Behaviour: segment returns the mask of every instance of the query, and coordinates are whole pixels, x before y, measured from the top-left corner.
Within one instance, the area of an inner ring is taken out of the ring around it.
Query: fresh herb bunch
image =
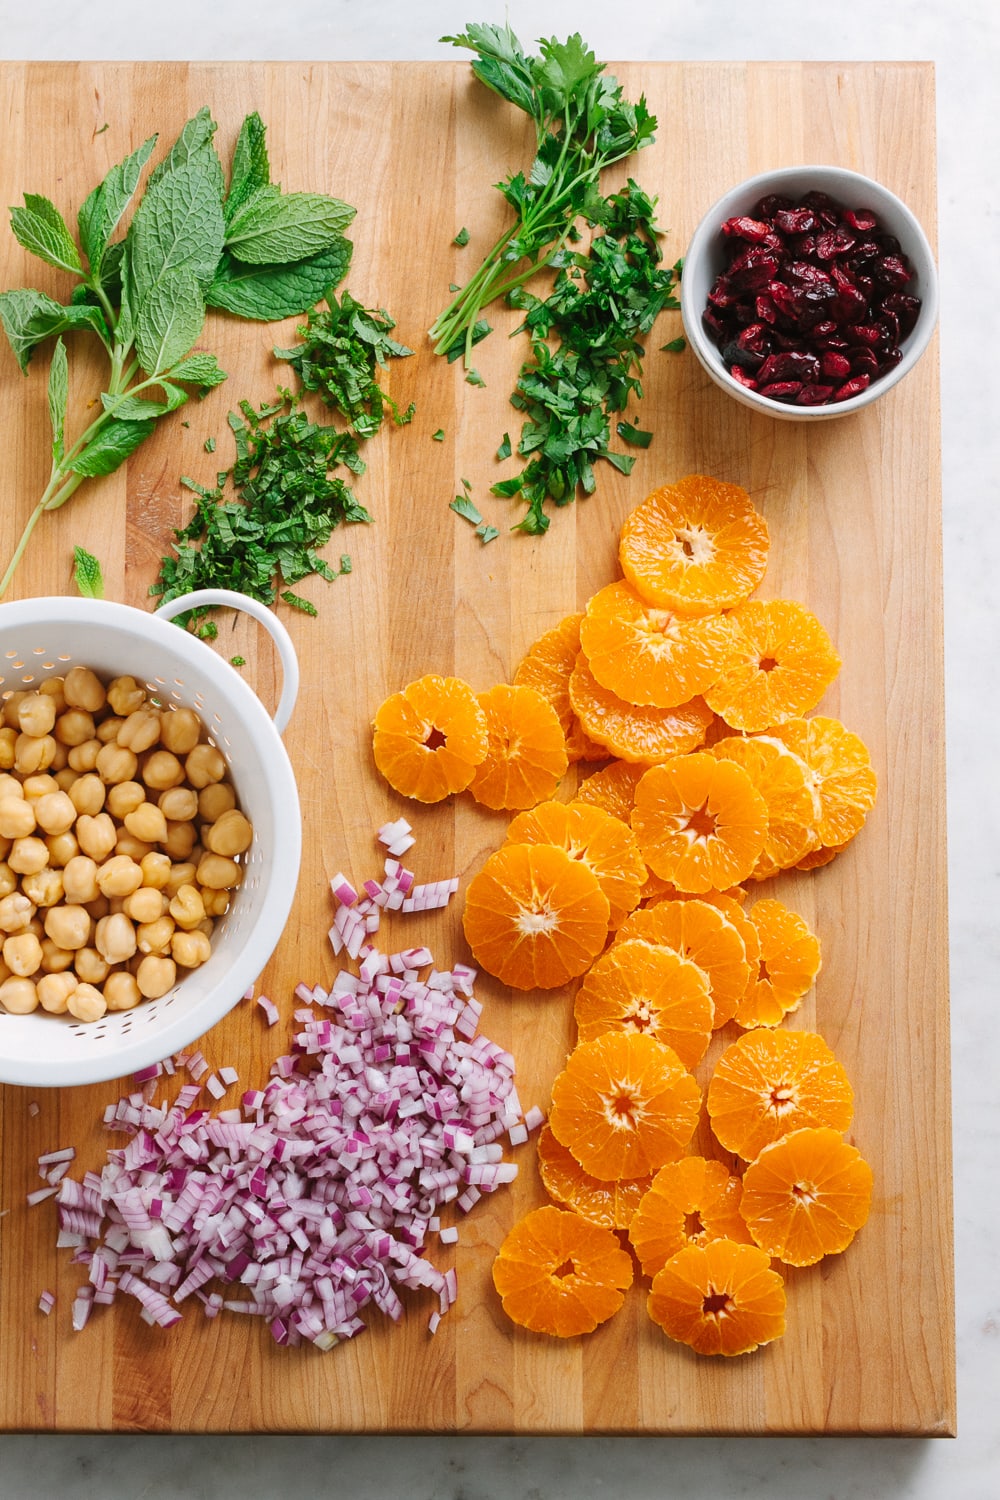
[[[175,556],[162,559],[160,575],[149,591],[166,601],[198,589],[219,588],[241,591],[269,606],[280,597],[291,606],[315,615],[315,606],[289,587],[314,573],[330,581],[351,570],[349,559],[343,558],[337,572],[318,554],[338,524],[372,519],[346,483],[332,472],[341,464],[356,473],[363,470],[353,435],[313,422],[287,392],[277,403],[257,410],[246,401],[229,417],[238,455],[232,469],[218,473],[216,486],[209,489],[186,477],[181,482],[196,494],[195,513],[186,527],[175,531]],[[208,613],[203,607],[176,617],[184,626]],[[209,620],[198,629],[201,635],[215,635],[215,626]]]
[[[525,500],[528,511],[516,529],[539,535],[550,526],[544,503],[549,498],[559,507],[595,490],[594,461],[602,458],[627,475],[635,462],[632,456],[610,450],[612,415],[624,411],[630,397],[640,398],[644,339],[662,310],[680,306],[674,292],[679,267],[663,267],[654,201],[631,179],[626,188],[606,199],[602,233],[594,237],[588,253],[576,252],[558,274],[551,294],[543,300],[522,289],[512,298],[526,313],[522,327],[531,335],[531,357],[523,365],[510,402],[525,414],[516,452],[528,461],[519,475],[493,485],[493,494]],[[617,423],[617,435],[634,446],[647,447],[651,436],[628,422]],[[510,457],[509,438],[497,456]]]
[[[581,218],[599,224],[605,208],[598,181],[603,170],[653,142],[657,119],[649,113],[643,96],[635,105],[626,100],[616,79],[607,74],[578,33],[559,43],[555,38],[539,40],[539,56],[528,55],[508,25],[468,24],[465,33],[441,39],[477,53],[472,72],[490,89],[529,115],[535,126],[536,154],[528,173],[519,172],[497,185],[517,217],[486,255],[477,271],[433,324],[430,333],[437,353],[463,353],[467,367],[480,312],[499,297],[507,296],[560,254]]]
[[[319,394],[324,403],[341,414],[358,437],[366,439],[377,433],[388,411],[397,426],[410,422],[416,409],[412,402],[404,411],[378,383],[378,371],[387,368],[390,359],[410,356],[413,351],[390,337],[396,325],[384,309],[368,310],[345,289],[339,301],[332,287],[326,291],[327,309],[315,308],[309,312],[306,324],[297,330],[301,341],[289,349],[274,348],[276,358],[290,362],[303,389]]]
[[[48,402],[53,436],[51,476],[0,581],[2,598],[40,516],[63,505],[86,478],[113,473],[154,429],[159,419],[226,378],[212,353],[190,352],[201,336],[208,306],[267,322],[305,312],[344,275],[352,247],[343,234],[356,210],[327,194],[284,191],[271,181],[264,126],[257,113],[246,116],[234,149],[228,185],[213,139],[217,126],[206,106],[189,120],[163,160],[149,173],[126,234],[113,240],[156,144],[155,134],[110,171],[79,207],[75,240],[58,208],[45,196],[24,194],[24,206],[11,210],[12,231],[23,247],[77,280],[66,305],[32,288],[0,293],[0,317],[22,372],[43,340],[56,337],[48,383]],[[75,329],[91,331],[103,344],[111,366],[97,416],[73,439],[65,431],[69,387],[67,351],[62,335]]]

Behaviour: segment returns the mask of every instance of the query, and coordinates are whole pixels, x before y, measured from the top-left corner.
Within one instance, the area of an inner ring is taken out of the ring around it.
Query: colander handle
[[[282,690],[273,721],[278,732],[282,733],[288,724],[297,696],[299,684],[299,670],[296,652],[288,632],[272,611],[253,598],[237,591],[214,589],[205,589],[188,593],[171,600],[155,611],[156,615],[168,620],[191,609],[204,605],[229,607],[250,614],[268,631],[276,647],[282,665]]]

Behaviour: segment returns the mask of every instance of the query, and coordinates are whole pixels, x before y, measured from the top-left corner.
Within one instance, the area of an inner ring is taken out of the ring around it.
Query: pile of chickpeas
[[[182,976],[210,958],[213,924],[225,911],[244,874],[240,858],[250,847],[254,830],[238,804],[222,753],[208,741],[200,716],[188,707],[162,707],[132,675],[105,682],[91,669],[79,665],[28,690],[12,692],[3,702],[0,757],[0,1007],[15,1015],[41,1010],[89,1022],[166,994]]]

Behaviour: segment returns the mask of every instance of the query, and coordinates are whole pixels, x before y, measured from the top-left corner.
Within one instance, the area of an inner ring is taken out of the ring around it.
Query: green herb
[[[674,339],[661,346],[661,352],[674,353],[684,352],[686,345],[686,339],[682,336]]]
[[[340,575],[350,574],[352,570],[352,564],[350,556],[346,554],[342,554],[340,560],[340,566],[339,571]]]
[[[491,525],[484,523],[476,528],[476,534],[485,545],[500,536],[498,529]]]
[[[432,440],[434,441],[441,442],[445,440],[445,434],[444,429],[438,428],[432,435]]]
[[[467,334],[459,334],[450,345],[443,350],[450,364],[461,358],[467,358],[468,354],[472,347],[483,339],[493,330],[487,319],[478,319]]]
[[[248,319],[271,320],[306,312],[345,271],[351,248],[343,233],[355,210],[325,194],[285,192],[271,183],[263,122],[256,114],[246,116],[234,150],[228,186],[213,140],[217,125],[205,107],[186,124],[170,151],[148,175],[125,235],[113,238],[134,198],[157,141],[155,134],[109,171],[77,210],[75,238],[56,205],[41,195],[25,193],[23,206],[11,209],[11,225],[19,244],[76,282],[65,304],[36,289],[15,289],[0,293],[0,319],[21,369],[26,373],[35,350],[47,339],[55,340],[47,390],[52,434],[52,472],[0,582],[2,598],[41,515],[64,504],[86,478],[113,473],[153,431],[159,419],[226,378],[213,354],[190,352],[202,335],[207,307],[223,308]],[[69,385],[64,334],[81,330],[98,338],[110,366],[93,421],[71,438],[65,432]]]
[[[623,97],[622,89],[576,33],[560,44],[555,38],[539,40],[539,56],[528,55],[508,25],[473,24],[462,34],[441,39],[476,53],[471,70],[487,87],[529,115],[535,127],[535,157],[527,172],[519,172],[497,185],[516,215],[470,279],[433,323],[430,334],[437,352],[450,356],[457,343],[467,363],[482,310],[499,297],[508,296],[544,266],[555,264],[575,232],[578,217],[597,222],[603,209],[599,183],[602,171],[652,142],[657,124],[642,98],[634,105]]]
[[[235,655],[230,658],[231,665],[238,668],[245,665],[245,658],[240,655]]]
[[[109,123],[105,122],[103,125],[94,131],[94,137],[98,136],[106,132],[110,128]]]
[[[214,452],[216,447],[216,440],[213,436],[209,436],[204,443],[204,450],[208,453]]]
[[[455,236],[453,240],[453,244],[459,247],[464,247],[469,243],[470,233],[467,227],[463,227]]]
[[[82,596],[94,599],[104,599],[104,586],[102,570],[98,559],[82,547],[74,546],[74,579],[79,592]]]
[[[466,382],[476,387],[485,388],[486,382],[475,368],[469,368],[465,376]]]
[[[315,424],[287,395],[275,405],[256,410],[246,401],[229,418],[238,456],[231,470],[219,474],[216,487],[209,489],[186,477],[181,482],[196,495],[194,516],[185,528],[175,531],[175,556],[162,559],[160,574],[149,592],[168,601],[195,589],[215,587],[241,591],[271,606],[278,598],[309,614],[316,607],[293,593],[290,586],[315,573],[330,582],[339,574],[318,554],[338,524],[370,521],[370,516],[334,469],[358,466],[356,438],[331,426]],[[201,608],[176,618],[184,625],[206,613]],[[340,561],[340,573],[350,572],[350,560],[345,554]]]
[[[510,457],[512,453],[512,446],[509,433],[505,432],[501,443],[496,454],[496,458],[501,461]]]
[[[449,507],[457,514],[474,525],[479,525],[484,519],[475,504],[465,495],[456,495]]]
[[[379,384],[376,372],[386,369],[390,360],[409,356],[413,351],[389,336],[396,325],[384,309],[368,310],[345,290],[338,301],[331,288],[326,294],[327,310],[317,308],[309,312],[306,325],[297,329],[302,342],[288,349],[274,349],[275,357],[290,362],[304,390],[318,393],[326,405],[341,414],[359,437],[368,438],[378,431],[388,411],[397,426],[410,422],[416,407],[411,403],[404,411]]]
[[[588,254],[574,253],[556,278],[552,293],[544,300],[522,290],[515,298],[526,314],[523,326],[532,338],[532,354],[522,367],[511,402],[525,417],[516,451],[527,462],[519,475],[493,485],[494,494],[526,501],[529,510],[516,528],[537,535],[547,530],[546,499],[560,507],[595,489],[594,463],[603,458],[622,473],[629,473],[635,459],[609,450],[611,414],[623,411],[631,397],[640,397],[644,340],[662,309],[677,307],[674,270],[661,269],[654,201],[631,179],[625,189],[607,198],[603,233],[594,238]],[[637,447],[647,447],[652,435],[624,421],[616,428],[621,437]]]

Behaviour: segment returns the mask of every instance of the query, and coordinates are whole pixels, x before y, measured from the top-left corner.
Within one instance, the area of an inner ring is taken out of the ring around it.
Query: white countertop
[[[637,0],[614,6],[594,0],[467,0],[294,0],[281,6],[249,0],[173,0],[167,5],[143,5],[134,0],[34,0],[4,7],[0,52],[6,59],[427,59],[460,55],[436,40],[474,20],[508,20],[523,42],[578,31],[604,59],[722,59],[931,60],[936,64],[939,138],[939,180],[950,891],[954,1093],[959,1437],[953,1440],[867,1439],[550,1438],[0,1437],[0,1500],[201,1500],[265,1500],[334,1494],[357,1500],[548,1500],[685,1495],[694,1500],[797,1500],[804,1495],[842,1500],[992,1500],[1000,1494],[1000,1281],[996,1275],[1000,1214],[995,1186],[1000,1110],[996,959],[1000,956],[1000,817],[995,740],[1000,724],[1000,594],[994,583],[1000,544],[1000,360],[997,78],[1000,74],[1000,7],[993,0],[776,0],[737,7],[731,0]]]

